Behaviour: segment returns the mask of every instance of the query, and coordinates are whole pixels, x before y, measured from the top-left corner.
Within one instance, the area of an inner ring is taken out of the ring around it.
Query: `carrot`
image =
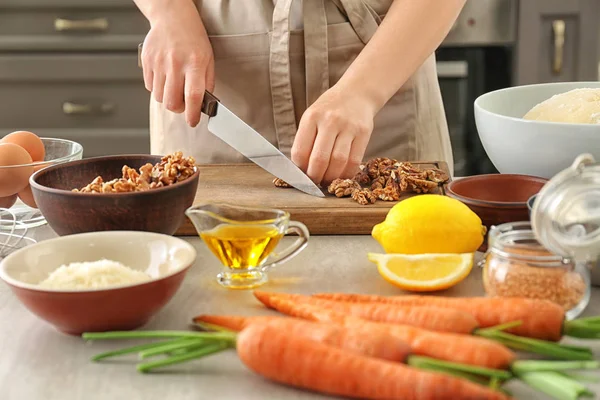
[[[355,332],[352,340],[346,340],[350,334],[329,336],[311,332],[318,324],[304,321],[292,330],[290,326],[300,321],[293,318],[254,317],[247,320],[233,319],[230,326],[243,327],[239,336],[232,332],[140,331],[85,333],[81,336],[87,340],[112,339],[169,338],[167,341],[139,345],[119,350],[106,352],[93,357],[94,361],[126,354],[137,353],[141,359],[168,354],[165,358],[142,362],[137,365],[138,371],[145,372],[205,357],[235,347],[245,365],[268,378],[299,387],[360,398],[410,398],[425,399],[450,398],[454,399],[507,398],[501,394],[452,376],[476,380],[483,376],[491,378],[491,385],[514,376],[509,372],[461,365],[410,355],[406,361],[419,369],[365,355],[377,355],[369,349],[372,338],[383,339],[394,347],[396,342],[382,330]],[[517,376],[522,376],[534,387],[549,385],[556,375],[542,371],[557,372],[581,369],[598,369],[599,363],[568,362],[549,368],[544,361],[523,361],[524,365],[513,373]],[[564,384],[570,387],[569,393],[581,393],[581,387],[565,374]],[[346,352],[336,345],[349,345],[352,351]],[[403,392],[396,397],[396,390]],[[331,344],[323,343],[324,338]],[[367,345],[356,346],[360,342]]]
[[[275,297],[297,303],[306,303],[331,309],[345,314],[363,318],[373,321],[395,323],[415,326],[430,330],[444,332],[463,333],[467,334],[472,333],[478,328],[478,322],[472,314],[464,311],[425,306],[421,307],[388,305],[375,303],[357,303],[341,302],[294,294],[254,291],[255,297],[265,305],[270,308],[271,299]]]
[[[559,341],[563,335],[580,338],[600,338],[600,317],[583,318],[572,321],[565,321],[565,312],[562,307],[548,300],[523,298],[480,297],[466,298],[453,298],[433,296],[422,296],[416,295],[387,297],[383,296],[354,294],[323,293],[312,296],[316,298],[353,303],[376,303],[391,304],[403,306],[431,306],[464,311],[472,314],[483,328],[491,327],[515,321],[522,321],[520,325],[506,331],[518,335],[538,339],[553,341]]]
[[[565,316],[563,308],[549,301],[535,301],[530,299],[493,297],[455,298],[432,296],[422,296],[414,295],[385,297],[373,295],[323,293],[314,295],[315,298],[325,299],[350,303],[371,304],[375,303],[405,306],[432,306],[459,310],[471,313],[482,327],[490,327],[514,321],[522,321],[522,325],[506,331],[519,335],[546,340],[559,341],[562,335],[562,324]]]
[[[458,363],[497,369],[507,369],[517,356],[504,346],[487,339],[451,333],[434,332],[406,325],[374,322],[307,304],[297,304],[278,298],[271,298],[271,307],[282,313],[294,317],[315,321],[339,324],[349,328],[364,332],[384,332],[397,337],[409,344],[415,354]]]
[[[232,316],[202,315],[192,319],[197,323],[207,323],[231,329],[239,332],[251,325],[259,324],[273,327],[292,336],[302,337],[374,358],[378,358],[402,363],[406,362],[411,352],[410,346],[398,338],[379,332],[368,333],[345,329],[341,326],[312,322],[296,318],[272,316],[260,316],[250,317]]]
[[[507,399],[507,396],[479,385],[443,374],[417,370],[404,365],[370,358],[301,337],[297,337],[267,325],[255,324],[243,330],[237,338],[237,353],[243,363],[251,370],[271,380],[292,386],[328,394],[364,399],[400,399],[404,400],[453,399]]]

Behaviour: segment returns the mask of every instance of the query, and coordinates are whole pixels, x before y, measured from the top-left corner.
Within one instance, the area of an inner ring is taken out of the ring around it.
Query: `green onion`
[[[230,347],[230,345],[224,342],[217,342],[215,343],[208,344],[198,350],[192,351],[179,355],[172,356],[161,360],[138,364],[136,368],[139,372],[146,373],[156,369],[187,362],[188,361],[205,357],[222,351]]]
[[[568,321],[564,322],[564,335],[577,338],[586,339],[600,339],[600,317],[591,317]]]
[[[98,354],[93,357],[91,361],[99,361],[103,359],[107,358],[135,353],[146,350],[161,346],[164,346],[164,341],[156,343],[157,342],[151,343],[143,344],[122,349]],[[171,343],[176,343],[181,341],[181,339],[175,339],[167,342]]]
[[[517,336],[502,331],[497,329],[489,328],[475,331],[475,334],[503,344],[506,346],[516,350],[534,353],[562,360],[593,360],[593,353],[590,348],[585,347],[567,346],[553,342]]]
[[[530,373],[519,374],[519,378],[528,385],[535,389],[540,391],[558,400],[577,400],[583,397],[594,397],[594,393],[589,390],[583,385],[559,373],[553,372],[528,372]]]

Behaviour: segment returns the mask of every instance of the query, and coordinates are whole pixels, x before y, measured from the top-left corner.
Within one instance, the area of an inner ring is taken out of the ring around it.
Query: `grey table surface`
[[[34,316],[18,302],[3,282],[0,286],[0,400],[36,400],[175,399],[179,400],[198,399],[279,399],[283,400],[332,398],[271,383],[247,370],[231,351],[179,366],[174,366],[160,373],[145,375],[135,372],[135,357],[125,358],[116,362],[92,363],[89,358],[94,354],[132,343],[118,342],[102,342],[84,343],[80,338],[62,334]],[[381,251],[379,246],[370,236],[316,236],[311,238],[308,247],[297,257],[270,274],[271,279],[263,289],[300,293],[335,291],[391,295],[401,293],[398,289],[384,281],[366,257],[368,251]],[[191,317],[201,313],[260,314],[268,313],[253,297],[250,291],[230,291],[219,286],[214,279],[220,266],[198,238],[187,238],[198,250],[198,258],[175,297],[151,322],[141,329],[187,329]],[[473,296],[483,294],[480,269],[474,268],[469,278],[445,293],[456,296]],[[540,400],[549,398],[531,390],[522,384],[515,382],[507,385],[517,399]],[[600,315],[600,288],[595,288],[586,315]],[[55,236],[48,226],[31,230],[30,236],[40,240]],[[594,343],[595,356],[600,360],[600,343]],[[588,385],[593,390],[600,392],[600,384]]]

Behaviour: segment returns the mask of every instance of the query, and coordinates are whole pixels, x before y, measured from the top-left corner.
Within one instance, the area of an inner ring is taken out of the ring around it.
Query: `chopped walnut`
[[[285,188],[291,188],[292,186],[283,180],[279,178],[275,178],[273,181],[273,183],[276,187]]]
[[[328,192],[339,197],[350,197],[361,204],[373,204],[376,200],[389,201],[398,201],[405,192],[424,193],[430,193],[450,179],[447,173],[437,168],[422,169],[418,166],[408,162],[399,162],[394,159],[383,157],[378,157],[362,163],[359,168],[359,172],[351,179],[337,179],[329,185]],[[275,185],[279,186],[275,179]]]
[[[365,165],[361,165],[361,170],[354,176],[353,180],[360,184],[361,185],[366,185],[370,183],[371,179],[366,169]]]
[[[355,201],[362,205],[374,204],[376,202],[377,198],[376,194],[370,190],[368,189],[359,189],[361,190],[356,190],[352,193],[351,198]]]
[[[361,186],[355,181],[351,179],[336,179],[328,186],[328,192],[335,195],[337,197],[347,197],[352,195],[355,190],[360,190]]]
[[[88,185],[80,189],[73,189],[74,192],[95,193],[116,193],[142,191],[169,185],[186,180],[194,174],[196,170],[194,157],[184,158],[182,152],[176,152],[176,153],[162,157],[160,162],[155,165],[148,163],[139,168],[139,172],[125,164],[121,169],[122,177],[106,182],[100,176],[96,178]]]
[[[386,186],[386,181],[387,181],[386,177],[382,176],[379,176],[378,178],[372,181],[371,186],[371,190],[375,190],[382,189]]]
[[[368,161],[365,168],[369,176],[373,181],[381,176],[387,177],[391,172],[394,168],[394,166],[397,162],[396,160],[382,157]]]
[[[395,172],[392,172],[389,178],[387,178],[385,186],[382,188],[374,191],[378,198],[384,201],[397,201],[400,199],[402,192],[399,185]]]
[[[449,176],[443,171],[439,169],[435,168],[431,168],[431,169],[426,170],[427,175],[427,179],[433,182],[440,183],[444,183],[448,181],[449,180]]]
[[[409,175],[406,179],[410,188],[416,193],[428,193],[437,188],[438,187],[438,183],[421,179],[419,179]]]

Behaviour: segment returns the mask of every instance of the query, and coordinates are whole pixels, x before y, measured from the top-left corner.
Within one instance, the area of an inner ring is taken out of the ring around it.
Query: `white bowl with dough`
[[[488,156],[500,173],[532,175],[549,179],[557,173],[571,165],[575,158],[582,153],[591,153],[596,159],[600,159],[600,124],[583,123],[547,122],[528,120],[523,118],[533,107],[558,94],[581,88],[600,89],[600,82],[572,82],[568,83],[552,83],[521,86],[503,89],[484,94],[475,100],[475,119],[480,138]],[[556,114],[560,114],[565,108],[569,109],[570,105],[566,103],[556,108]],[[590,113],[595,117],[594,109],[588,106],[586,112],[589,120]],[[579,111],[573,107],[573,115]]]

